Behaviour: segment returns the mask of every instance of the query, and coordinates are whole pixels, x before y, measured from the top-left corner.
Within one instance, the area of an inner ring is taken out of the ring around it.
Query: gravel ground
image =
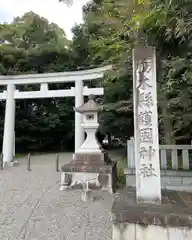
[[[77,189],[69,190],[61,192],[59,189],[60,185],[60,173],[56,172],[55,167],[55,163],[56,155],[51,154],[47,155],[35,156],[31,158],[31,172],[27,172],[27,163],[26,159],[19,159],[19,166],[5,169],[0,172],[0,185],[1,189],[0,194],[0,239],[3,240],[86,240],[111,240],[112,228],[110,213],[112,202],[112,196],[108,193],[103,193],[102,198],[96,200],[92,202],[83,202],[81,199],[81,191]],[[66,163],[70,161],[72,155],[69,153],[61,154],[60,160],[60,164]],[[98,192],[94,194],[99,194]]]

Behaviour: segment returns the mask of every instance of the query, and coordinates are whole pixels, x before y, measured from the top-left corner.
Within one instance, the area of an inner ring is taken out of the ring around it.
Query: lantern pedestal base
[[[93,189],[98,189],[107,191],[111,193],[111,194],[115,192],[116,190],[117,174],[117,170],[116,163],[112,163],[107,165],[103,163],[104,164],[98,164],[88,163],[88,164],[77,162],[79,161],[73,161],[68,164],[63,165],[61,168],[62,173],[61,174],[61,185],[60,190],[63,190],[67,188],[72,188],[79,187],[83,188],[83,186],[87,184],[87,185],[90,190]]]

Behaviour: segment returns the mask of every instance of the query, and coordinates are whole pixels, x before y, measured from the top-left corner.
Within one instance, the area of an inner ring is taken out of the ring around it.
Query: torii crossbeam
[[[0,76],[0,85],[6,85],[8,89],[0,93],[0,100],[6,100],[5,118],[4,125],[3,148],[3,163],[10,163],[13,159],[14,143],[15,115],[15,100],[18,99],[43,98],[60,97],[75,97],[75,107],[82,105],[84,101],[84,96],[87,96],[91,94],[98,95],[104,95],[104,88],[89,88],[83,84],[83,80],[96,80],[103,77],[104,73],[112,68],[109,64],[108,66],[87,70],[83,70],[70,72],[48,73],[38,74],[34,74],[11,76]],[[84,134],[83,130],[81,126],[82,118],[81,114],[75,112],[75,150],[79,149],[84,140]],[[75,86],[70,89],[62,90],[49,90],[49,83],[60,83],[62,82],[75,82]],[[40,84],[40,91],[32,91],[22,92],[16,89],[16,85],[24,85],[26,84]]]

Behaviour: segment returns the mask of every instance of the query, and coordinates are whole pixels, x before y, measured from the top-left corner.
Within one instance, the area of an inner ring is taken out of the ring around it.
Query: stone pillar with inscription
[[[83,192],[82,199],[86,200],[91,187],[108,190],[111,194],[115,191],[116,185],[116,163],[111,161],[106,151],[103,150],[96,138],[96,131],[99,126],[98,119],[98,112],[101,108],[95,101],[95,97],[90,94],[88,102],[74,109],[78,113],[83,115],[83,121],[81,125],[87,134],[87,136],[85,140],[78,150],[77,149],[73,155],[73,159],[70,163],[66,164],[61,167],[62,172],[61,179],[61,190],[78,184],[82,185],[85,191]]]
[[[160,173],[159,150],[158,124],[157,101],[156,73],[156,55],[155,48],[151,47],[146,48],[138,48],[133,50],[133,87],[134,109],[134,129],[135,145],[135,149],[136,183],[136,187],[137,201],[140,202],[157,203],[157,204],[161,203],[161,196]]]
[[[136,240],[148,240],[152,239],[159,240],[187,240],[192,239],[191,201],[192,197],[192,193],[162,190],[161,193],[160,178],[159,149],[158,128],[157,103],[156,74],[156,65],[155,50],[152,46],[145,48],[138,48],[133,51],[133,83],[134,105],[134,122],[135,144],[136,185],[136,188],[128,188],[123,190],[116,196],[112,206],[113,233],[112,240],[119,240],[123,239]]]

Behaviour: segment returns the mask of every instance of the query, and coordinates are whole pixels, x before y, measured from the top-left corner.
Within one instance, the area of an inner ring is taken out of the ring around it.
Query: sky
[[[74,2],[73,6],[69,7],[68,7],[63,3],[59,3],[59,0],[0,0],[0,22],[10,22],[13,18],[14,17],[21,16],[25,13],[31,11],[32,11],[41,16],[48,19],[51,22],[53,22],[59,25],[59,27],[63,28],[68,38],[71,39],[72,37],[71,29],[75,24],[76,23],[80,23],[83,21],[82,18],[82,6],[88,2],[88,0],[74,0]]]

